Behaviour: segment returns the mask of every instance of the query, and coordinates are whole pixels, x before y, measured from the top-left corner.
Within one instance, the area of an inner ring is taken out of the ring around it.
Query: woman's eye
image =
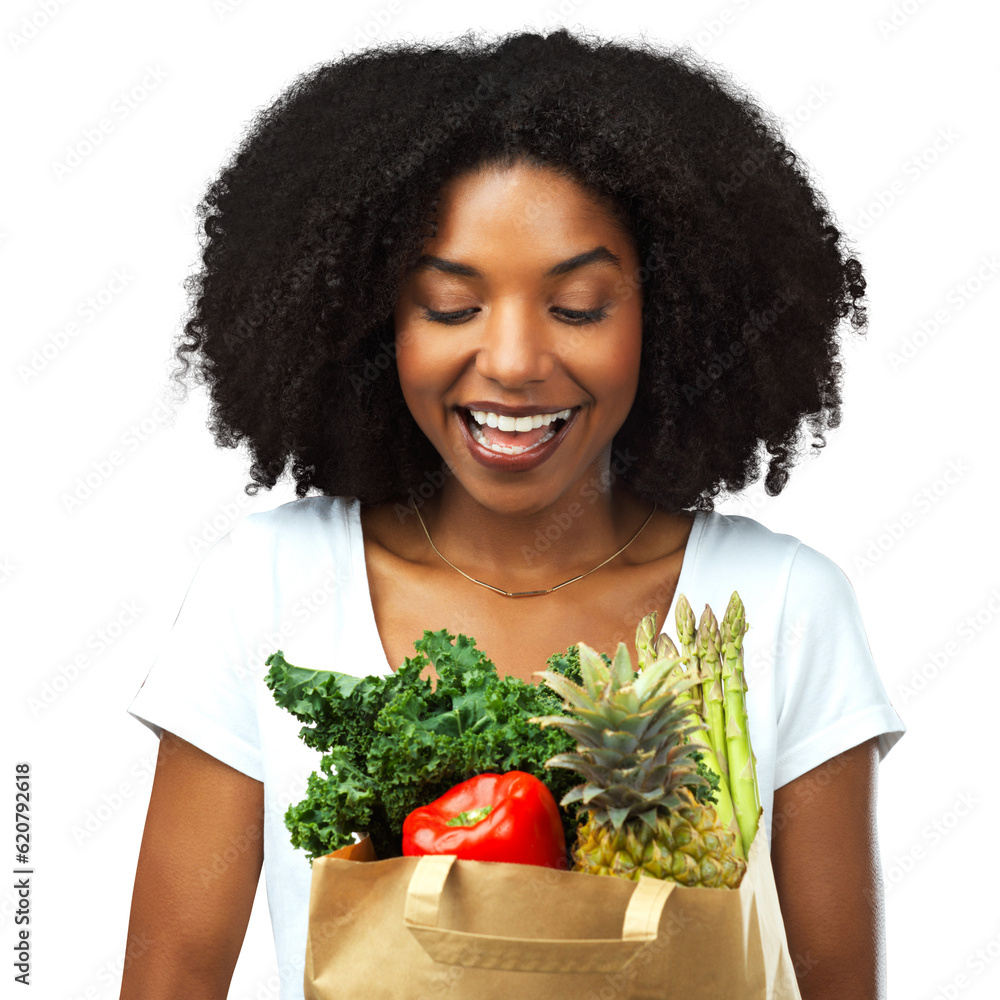
[[[583,325],[603,320],[607,315],[607,310],[603,307],[592,310],[571,310],[555,307],[551,311],[566,317],[565,321],[570,325]],[[460,324],[471,314],[477,312],[475,308],[468,309],[455,312],[439,312],[426,307],[422,307],[425,318],[429,321],[452,325]]]
[[[582,325],[603,320],[607,315],[607,309],[603,307],[593,310],[576,310],[554,309],[553,311],[561,313],[568,317],[568,321],[575,325]]]
[[[475,309],[468,309],[456,312],[441,312],[433,310],[427,307],[422,307],[425,318],[429,321],[453,325],[462,321],[464,317],[476,311]]]

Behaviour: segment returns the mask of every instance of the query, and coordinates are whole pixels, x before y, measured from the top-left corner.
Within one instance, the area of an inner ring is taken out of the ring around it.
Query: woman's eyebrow
[[[621,269],[620,258],[602,245],[588,251],[582,252],[556,264],[545,273],[544,278],[558,277],[581,267],[593,264],[600,264]],[[449,274],[473,278],[483,278],[482,273],[469,265],[432,255],[423,254],[419,257],[413,266],[412,271],[433,270]]]

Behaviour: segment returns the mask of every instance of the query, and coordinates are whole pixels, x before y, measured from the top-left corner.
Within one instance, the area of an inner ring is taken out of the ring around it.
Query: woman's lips
[[[578,409],[574,409],[565,423],[547,439],[543,436],[540,443],[516,453],[508,453],[495,451],[480,441],[470,427],[471,417],[467,410],[457,409],[455,413],[466,445],[472,457],[485,467],[499,471],[527,471],[546,461],[560,445],[570,426],[574,423]]]

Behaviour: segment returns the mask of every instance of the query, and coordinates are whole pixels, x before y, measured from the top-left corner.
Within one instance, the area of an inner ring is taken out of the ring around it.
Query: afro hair
[[[192,305],[176,349],[178,381],[195,362],[196,381],[210,390],[212,432],[219,447],[247,446],[253,461],[246,493],[272,488],[290,464],[298,498],[312,490],[373,505],[404,496],[443,462],[404,404],[395,367],[393,314],[400,278],[420,254],[441,188],[451,178],[480,166],[525,161],[565,173],[609,205],[636,243],[643,296],[640,390],[612,446],[636,457],[622,475],[633,492],[669,511],[710,508],[721,490],[737,494],[757,479],[766,460],[765,489],[772,496],[783,490],[806,428],[815,450],[825,446],[824,431],[840,424],[842,366],[838,361],[838,329],[846,316],[857,333],[866,331],[863,272],[798,156],[784,144],[778,123],[716,67],[710,68],[687,49],[603,40],[561,29],[546,35],[524,32],[487,40],[471,31],[445,43],[386,43],[325,63],[301,75],[252,121],[229,161],[211,182],[198,208],[203,230],[201,269],[184,282]]]

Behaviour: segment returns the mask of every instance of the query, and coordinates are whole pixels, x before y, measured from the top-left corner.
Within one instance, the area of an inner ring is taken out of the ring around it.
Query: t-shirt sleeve
[[[235,528],[218,540],[203,556],[192,579],[172,627],[128,711],[158,736],[166,729],[246,775],[263,781],[263,772],[254,689],[255,672],[250,669],[250,642],[244,623],[252,606],[246,593],[248,576],[243,567],[242,548],[234,537]]]
[[[786,648],[779,659],[779,698],[783,687],[783,698],[778,706],[775,787],[780,787],[847,749],[878,735],[880,761],[907,730],[890,702],[871,653],[855,592],[845,573],[834,561],[801,542],[792,559],[779,633]]]

